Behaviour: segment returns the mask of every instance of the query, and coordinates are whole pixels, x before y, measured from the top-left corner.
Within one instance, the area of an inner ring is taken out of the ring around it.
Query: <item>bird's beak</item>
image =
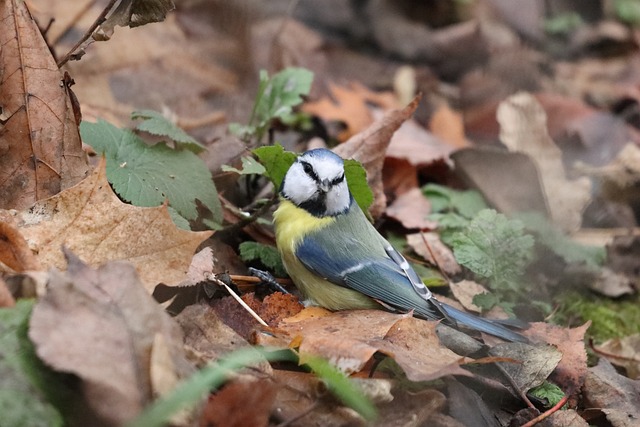
[[[329,180],[327,179],[326,179],[320,182],[320,189],[323,193],[327,193],[329,191],[330,185],[331,185]]]

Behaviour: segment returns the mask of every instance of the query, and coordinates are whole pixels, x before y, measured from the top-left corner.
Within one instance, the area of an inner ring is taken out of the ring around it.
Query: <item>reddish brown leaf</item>
[[[445,273],[450,276],[455,276],[461,272],[461,267],[457,262],[450,248],[445,245],[440,239],[439,235],[434,232],[424,232],[420,233],[409,234],[406,236],[408,245],[419,255],[429,262],[441,269]]]
[[[463,120],[461,114],[454,111],[446,103],[442,103],[430,118],[429,128],[433,134],[442,140],[456,148],[461,148],[469,146],[469,141],[466,139]]]
[[[23,272],[27,270],[38,270],[39,266],[36,258],[29,248],[28,243],[18,230],[8,222],[0,221],[0,262],[16,272]]]
[[[205,407],[200,421],[201,425],[221,427],[239,427],[252,426],[259,427],[268,425],[272,406],[276,398],[277,388],[271,380],[257,380],[255,381],[234,381],[226,385],[218,392],[212,395]]]
[[[25,209],[35,202],[51,196],[75,184],[86,175],[88,168],[75,121],[70,99],[62,82],[63,78],[36,24],[29,13],[25,1],[7,0],[0,5],[0,40],[3,77],[0,83],[0,96],[3,115],[6,119],[0,139],[0,208]]]
[[[408,191],[397,197],[391,205],[387,207],[386,212],[387,216],[396,220],[402,224],[405,228],[412,229],[435,229],[437,225],[435,222],[431,221],[426,218],[431,211],[431,205],[428,199],[422,193],[418,187]]]
[[[387,149],[394,133],[410,118],[417,108],[420,99],[418,95],[409,105],[402,109],[389,111],[381,119],[376,121],[364,130],[337,147],[334,151],[342,157],[355,159],[362,163],[367,171],[368,182],[373,191],[375,200],[370,209],[371,214],[375,219],[382,214],[386,206],[386,197],[383,190],[382,177],[382,171]]]

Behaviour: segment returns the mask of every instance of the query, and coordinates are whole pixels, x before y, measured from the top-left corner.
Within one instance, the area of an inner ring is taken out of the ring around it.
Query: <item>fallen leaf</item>
[[[425,389],[415,393],[398,389],[394,389],[394,401],[378,406],[379,412],[378,419],[374,425],[380,427],[426,426],[451,427],[463,427],[459,424],[450,422],[448,423],[438,423],[437,419],[445,411],[448,401],[444,395],[439,391],[434,389]]]
[[[0,220],[0,262],[15,272],[23,272],[27,270],[39,270],[38,262],[36,258],[29,248],[28,244],[20,232],[11,223]],[[0,270],[4,270],[1,266]]]
[[[640,415],[640,381],[627,378],[617,373],[614,367],[606,359],[601,358],[597,365],[588,369],[583,390],[584,404],[586,408],[598,408],[604,414],[612,427],[632,427],[637,426]]]
[[[429,120],[429,128],[432,133],[443,141],[458,149],[469,146],[470,144],[465,135],[464,126],[464,122],[461,114],[453,111],[447,103],[441,103],[438,107]]]
[[[393,95],[383,97],[383,96],[374,93],[362,85],[357,83],[352,83],[348,86],[343,86],[332,83],[328,83],[331,98],[323,98],[317,101],[305,103],[301,108],[304,112],[318,116],[327,122],[335,121],[344,122],[346,126],[346,130],[337,136],[340,141],[345,141],[355,136],[371,125],[374,121],[368,102],[375,102],[387,108],[397,108],[397,104],[393,99]]]
[[[63,78],[37,25],[29,13],[26,2],[11,0],[2,2],[0,13],[3,24],[0,30],[0,43],[2,47],[3,77],[0,83],[0,97],[2,101],[3,128],[0,137],[0,207],[7,209],[22,209],[74,185],[86,175],[88,166],[82,147],[70,99],[62,82]]]
[[[581,326],[574,328],[563,328],[559,326],[540,322],[534,322],[523,334],[534,340],[546,342],[553,345],[562,353],[562,357],[552,375],[552,379],[565,393],[569,395],[573,404],[583,386],[587,372],[587,355],[584,342],[584,336],[591,323],[588,322]]]
[[[477,189],[490,204],[502,213],[509,214],[532,211],[548,216],[549,209],[538,169],[532,159],[526,154],[506,151],[488,147],[470,147],[452,153],[451,157],[454,162],[456,172],[469,187]]]
[[[182,329],[184,336],[184,344],[197,356],[197,363],[203,366],[212,361],[217,360],[226,354],[238,349],[248,347],[249,343],[219,318],[215,310],[208,306],[199,304],[185,308],[175,319]],[[272,372],[270,364],[265,361],[255,365],[260,371],[268,374]]]
[[[395,199],[392,204],[387,207],[386,211],[386,215],[396,220],[401,223],[403,227],[410,229],[427,229],[434,230],[438,224],[425,218],[431,211],[431,205],[428,199],[422,193],[417,187],[402,194]]]
[[[508,358],[520,362],[514,363],[499,362],[502,367],[512,379],[514,383],[521,392],[525,392],[534,387],[538,386],[549,377],[563,356],[561,352],[554,347],[549,345],[534,345],[510,342],[498,344],[492,347],[489,351],[490,356]]]
[[[278,387],[269,379],[248,381],[233,381],[224,385],[222,389],[211,395],[203,411],[200,423],[206,426],[231,427],[238,427],[251,426],[260,427],[269,425],[269,420],[273,404],[276,398]]]
[[[451,291],[456,298],[466,310],[477,313],[482,312],[482,309],[473,303],[474,296],[485,293],[490,293],[485,287],[474,281],[468,280],[463,280],[459,282],[450,282],[449,284]]]
[[[447,378],[446,381],[448,398],[449,414],[466,426],[499,427],[501,426],[494,413],[488,406],[486,402],[473,389],[464,386],[454,378]]]
[[[160,282],[174,286],[183,280],[196,247],[213,233],[208,231],[192,232],[179,229],[172,223],[166,206],[151,208],[141,208],[122,203],[114,193],[106,179],[104,158],[90,176],[75,186],[55,196],[37,203],[30,210],[16,214],[20,231],[34,251],[41,266],[45,268],[53,267],[64,269],[66,265],[61,248],[66,247],[91,265],[96,266],[111,260],[127,260],[135,266],[148,292],[152,293],[155,286]]]
[[[334,149],[337,154],[344,158],[352,158],[362,163],[367,172],[367,179],[376,199],[370,208],[371,215],[375,218],[379,217],[384,211],[386,207],[386,197],[383,190],[382,173],[386,153],[393,135],[411,116],[417,108],[421,96],[417,96],[409,105],[402,109],[390,111],[363,131],[355,135]]]
[[[548,419],[551,425],[555,427],[589,427],[589,423],[583,418],[573,409],[563,409],[552,414]]]
[[[461,268],[454,256],[452,250],[441,241],[437,232],[421,232],[423,233],[406,234],[407,244],[419,255],[430,263],[436,266],[449,276],[455,276],[461,272]]]
[[[157,334],[161,335],[166,345],[174,372],[170,374],[182,380],[194,370],[183,354],[183,338],[179,327],[155,302],[138,279],[135,269],[132,265],[119,261],[108,263],[95,270],[86,265],[75,256],[67,251],[68,269],[66,273],[52,271],[46,294],[35,305],[30,323],[29,337],[34,342],[38,356],[55,370],[75,374],[79,379],[89,404],[99,417],[114,425],[120,425],[133,418],[153,399],[152,379],[150,373],[152,353]],[[99,330],[99,340],[95,337]]]
[[[12,307],[15,305],[15,301],[4,280],[0,276],[0,308],[7,307]]]
[[[287,334],[289,342],[298,346],[302,362],[306,354],[324,357],[342,371],[348,373],[359,372],[376,352],[380,352],[393,358],[403,369],[408,378],[413,381],[428,381],[447,375],[471,375],[460,367],[461,357],[441,345],[435,331],[437,322],[431,322],[377,310],[362,310],[333,312],[313,311],[312,317],[304,319],[306,309],[293,318],[283,320],[277,329]]]
[[[595,348],[601,356],[605,357],[613,364],[624,368],[628,377],[635,380],[640,379],[640,334],[634,334],[625,337],[610,339]]]
[[[511,151],[524,153],[530,156],[536,164],[539,171],[552,219],[560,228],[568,232],[573,232],[580,228],[582,217],[582,213],[591,199],[591,184],[589,179],[585,177],[568,181],[562,161],[562,154],[548,134],[546,123],[547,117],[544,111],[536,99],[528,93],[521,92],[503,101],[498,108],[497,117],[500,124],[500,139]]]

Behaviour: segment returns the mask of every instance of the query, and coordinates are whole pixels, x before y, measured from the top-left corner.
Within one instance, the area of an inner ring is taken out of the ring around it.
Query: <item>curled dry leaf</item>
[[[410,118],[417,108],[421,97],[417,96],[409,105],[402,109],[389,111],[381,119],[376,121],[364,130],[337,147],[334,151],[342,157],[355,159],[362,163],[367,171],[367,180],[374,194],[375,200],[369,211],[375,219],[384,212],[386,205],[386,197],[383,190],[382,177],[382,171],[387,149],[394,133],[405,122]]]
[[[36,254],[41,267],[64,269],[66,265],[61,248],[66,247],[90,264],[96,266],[111,260],[127,260],[135,266],[146,289],[151,293],[156,285],[161,282],[170,285],[177,285],[184,277],[197,246],[212,234],[211,232],[192,232],[179,229],[172,222],[166,206],[143,208],[122,203],[113,192],[106,178],[104,158],[90,176],[75,186],[55,196],[37,203],[30,209],[17,214],[16,221],[22,234]]]
[[[636,380],[640,379],[640,334],[634,334],[621,338],[611,339],[596,347],[600,355],[605,357],[613,364],[625,368],[628,377]]]
[[[498,108],[497,117],[500,127],[500,139],[511,151],[524,153],[530,156],[537,165],[553,222],[567,232],[573,232],[580,228],[582,217],[582,213],[591,199],[591,184],[589,179],[585,177],[568,181],[562,161],[562,153],[548,134],[547,127],[547,116],[539,102],[530,94],[524,92],[520,92],[503,101]]]
[[[64,273],[52,271],[47,292],[35,305],[30,323],[29,337],[34,342],[38,356],[54,370],[76,374],[80,380],[88,403],[98,416],[112,425],[121,425],[136,416],[154,397],[153,385],[162,375],[166,378],[185,379],[193,370],[183,354],[183,338],[179,327],[148,294],[139,280],[133,265],[119,261],[108,263],[94,270],[67,251],[68,271]],[[161,368],[157,365],[152,366],[154,347],[158,345],[158,334],[162,337],[165,355],[170,361]],[[161,375],[157,369],[172,369]],[[153,369],[155,379],[150,377]]]
[[[30,15],[25,2],[16,0],[7,0],[0,3],[0,45],[2,49],[2,79],[0,83],[3,128],[0,134],[0,208],[24,209],[37,201],[51,196],[75,184],[87,174],[88,166],[82,147],[70,99],[62,82],[63,78],[38,27]]]
[[[9,222],[3,222],[0,218],[0,271],[4,270],[3,264],[7,267],[15,272],[23,272],[29,270],[38,270],[39,266],[36,258],[29,248],[28,244],[20,232]]]

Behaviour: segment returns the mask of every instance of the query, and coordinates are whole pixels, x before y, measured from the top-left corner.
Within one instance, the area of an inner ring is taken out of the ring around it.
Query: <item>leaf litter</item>
[[[506,425],[514,411],[525,406],[517,394],[547,379],[556,382],[570,397],[571,408],[582,404],[601,409],[584,411],[565,410],[550,415],[551,425],[584,425],[586,419],[599,426],[605,417],[611,425],[623,425],[634,419],[633,388],[638,384],[614,372],[605,360],[588,369],[584,340],[589,325],[568,329],[546,323],[533,323],[526,333],[536,344],[530,347],[497,343],[488,336],[456,354],[444,346],[447,326],[383,312],[330,313],[307,308],[301,311],[295,296],[275,294],[265,298],[263,285],[250,285],[255,293],[243,297],[266,318],[271,328],[260,328],[227,299],[214,299],[212,309],[203,305],[188,306],[176,318],[185,340],[174,334],[179,328],[148,296],[160,282],[185,288],[201,286],[213,263],[233,266],[232,273],[241,273],[242,263],[232,251],[203,252],[193,260],[188,281],[184,277],[196,248],[211,232],[197,232],[174,257],[164,258],[163,252],[174,252],[169,236],[180,235],[166,215],[166,208],[136,209],[125,215],[140,219],[131,226],[135,230],[110,243],[111,235],[100,235],[99,228],[109,230],[111,221],[105,213],[121,212],[104,176],[93,182],[96,172],[87,180],[87,192],[111,201],[89,211],[90,205],[66,212],[61,208],[71,200],[87,200],[83,193],[59,193],[35,206],[48,212],[47,220],[35,224],[24,221],[25,212],[2,212],[2,244],[9,249],[0,252],[4,276],[53,267],[67,272],[46,272],[49,287],[36,304],[30,333],[48,366],[62,372],[74,372],[93,392],[87,394],[89,407],[103,419],[119,423],[136,415],[146,403],[170,392],[189,370],[222,358],[231,351],[261,342],[295,349],[304,363],[305,358],[320,354],[358,377],[373,375],[375,378],[356,378],[380,409],[377,425]],[[427,216],[434,207],[419,195],[418,182],[433,176],[444,184],[455,180],[446,170],[450,153],[474,140],[461,124],[469,118],[430,98],[429,105],[441,105],[427,116],[417,108],[417,102],[400,111],[391,92],[375,92],[357,83],[347,86],[332,85],[333,96],[345,105],[321,106],[312,112],[325,120],[348,123],[342,139],[352,135],[355,142],[338,148],[344,156],[361,158],[368,172],[375,195],[374,218],[397,220],[396,226],[430,231],[407,237],[407,242],[419,256],[436,265],[457,282],[468,275],[433,230],[443,224]],[[86,114],[112,117],[121,124],[127,120],[132,107],[161,109],[159,102],[181,113],[206,116],[229,95],[252,99],[251,89],[237,95],[241,74],[229,52],[238,47],[237,41],[195,26],[185,33],[181,22],[171,13],[163,26],[147,26],[132,32],[118,28],[111,41],[93,50],[93,58],[68,65],[80,86],[78,92]],[[200,422],[267,424],[275,420],[308,426],[364,423],[363,419],[326,392],[324,383],[297,366],[264,362],[229,376],[228,383],[209,397]],[[558,152],[548,145],[565,127],[579,132],[584,143],[598,139],[594,129],[584,125],[587,116],[593,111],[534,95],[549,118],[548,125],[541,125],[539,110],[528,99],[523,108],[537,110],[499,123],[519,128],[512,133],[539,135],[538,144],[523,156],[529,161],[515,164],[510,176],[533,164],[533,172],[522,179],[526,192],[543,201],[537,205],[565,228],[574,231],[589,199],[582,181],[571,178],[569,167],[560,164]],[[448,71],[445,62],[436,67],[442,73],[463,71],[492,49],[486,50],[497,38],[486,41],[473,25],[454,25],[444,31],[413,29],[430,41],[421,48],[439,46],[456,56],[458,42],[473,37],[481,49]],[[304,61],[291,55],[300,45],[284,38],[309,30],[297,18],[289,17],[297,32],[286,31],[287,25],[272,18],[280,52],[271,53],[282,63]],[[212,149],[225,136],[210,122],[193,133],[197,141],[222,157],[234,155]],[[614,360],[626,361],[627,376],[634,376],[633,357],[623,349],[626,341],[596,347],[602,356]],[[144,353],[144,361],[137,366],[146,372],[109,377],[114,359],[98,363],[113,352],[119,356],[129,353],[117,367],[131,370],[131,360]],[[477,311],[474,295],[484,291],[452,285],[453,295]],[[135,249],[148,236],[147,252],[135,266],[141,282],[132,268],[109,260],[136,260]],[[75,330],[68,325],[84,307],[95,307],[101,318],[74,322]],[[386,39],[383,48],[397,58],[412,54]],[[61,243],[93,267],[72,258],[68,269],[62,257]],[[389,8],[390,16],[399,25],[385,31],[395,31],[406,23],[399,8]],[[480,188],[485,196],[501,192],[498,178]],[[251,237],[260,235],[261,243],[269,243],[269,231],[253,223]],[[312,54],[323,60],[329,49],[316,39]],[[492,204],[506,214],[517,211],[512,200]],[[105,345],[104,354],[93,359],[85,345]],[[224,187],[226,202],[239,203],[235,188]],[[174,424],[185,425],[195,421],[182,412],[172,419]],[[451,88],[443,84],[427,92],[428,97],[440,96]],[[169,328],[161,331],[138,329],[159,322]],[[257,28],[263,21],[245,23],[236,33]],[[490,402],[489,394],[503,396],[511,404]],[[42,312],[55,312],[56,321],[42,322]],[[64,334],[72,342],[47,348]],[[612,181],[617,177],[604,175],[606,167],[591,175]],[[524,423],[532,418],[520,412],[512,423]],[[65,352],[78,351],[78,359],[61,360]],[[167,46],[181,47],[181,52],[169,58]],[[501,52],[509,53],[509,38],[501,39]],[[245,117],[251,105],[241,108],[234,121]],[[498,362],[510,380],[491,369]],[[376,38],[381,42],[380,23],[374,20]],[[152,311],[155,321],[136,318]],[[134,391],[132,378],[147,385]],[[486,77],[495,78],[496,67],[486,69]],[[198,41],[193,35],[208,34],[207,42]],[[37,200],[10,207],[28,208]],[[125,76],[137,68],[131,84]],[[107,345],[112,340],[132,346]],[[109,322],[121,326],[102,330]],[[105,334],[101,339],[91,332],[99,330]],[[566,114],[575,118],[571,129]],[[563,208],[574,197],[580,201]],[[120,402],[107,410],[105,403]],[[494,102],[492,122],[499,102]],[[83,23],[91,14],[80,14]],[[626,275],[634,270],[625,264]],[[285,138],[276,128],[276,138]],[[216,159],[216,165],[231,161]],[[53,299],[60,307],[48,306]]]

